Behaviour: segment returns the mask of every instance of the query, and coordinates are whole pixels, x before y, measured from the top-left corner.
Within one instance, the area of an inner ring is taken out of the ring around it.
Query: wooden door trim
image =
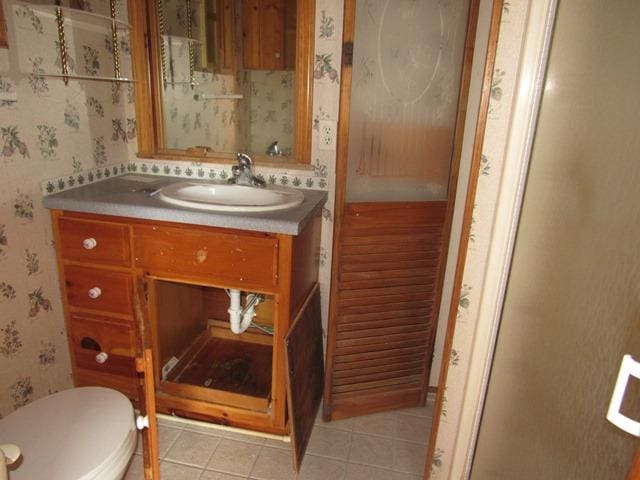
[[[442,361],[433,414],[424,475],[425,480],[429,479],[434,456],[448,372],[449,362],[444,360],[450,358],[457,317],[457,309],[460,299],[460,295],[469,242],[474,205],[480,169],[482,150],[486,128],[491,90],[501,18],[503,7],[503,0],[494,0],[493,2],[482,88],[476,128],[475,133],[467,192],[454,279],[453,289],[442,357]]]
[[[427,353],[432,354],[436,338],[444,279],[449,251],[449,247],[460,165],[466,118],[472,67],[474,57],[475,41],[479,14],[480,0],[470,0],[467,22],[467,27],[463,57],[463,62],[459,92],[458,106],[454,134],[452,158],[450,169],[448,187],[447,204],[442,232],[442,247],[437,274],[433,316],[435,324]],[[431,372],[431,364],[425,371],[424,384],[428,387],[429,379]],[[424,388],[420,403],[426,402],[428,388]],[[425,357],[425,363],[433,362],[431,358]]]
[[[341,255],[341,247],[342,225],[344,216],[349,130],[350,108],[352,77],[352,57],[347,57],[344,53],[348,44],[353,45],[355,33],[355,8],[356,0],[345,0],[344,5],[343,30],[343,54],[341,64],[341,78],[337,134],[334,221],[330,292],[328,315],[326,354],[325,379],[323,402],[323,419],[328,422],[331,418],[331,410],[330,395],[333,378],[335,347],[329,340],[336,337],[337,331],[337,323],[330,320],[336,316],[337,308],[339,266]]]

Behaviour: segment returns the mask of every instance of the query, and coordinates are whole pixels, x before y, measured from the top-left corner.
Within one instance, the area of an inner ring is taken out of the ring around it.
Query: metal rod
[[[68,85],[69,78],[68,75],[68,53],[67,49],[65,33],[64,28],[64,19],[62,9],[58,6],[55,11],[59,44],[61,67],[63,78],[65,85]]]
[[[110,0],[110,13],[112,22],[111,27],[112,36],[113,52],[114,73],[116,78],[120,78],[119,50],[117,30],[116,17],[116,0]]]

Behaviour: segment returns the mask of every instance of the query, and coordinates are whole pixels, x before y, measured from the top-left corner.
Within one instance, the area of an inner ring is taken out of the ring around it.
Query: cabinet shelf
[[[78,22],[93,25],[99,27],[109,28],[112,21],[111,17],[104,15],[68,7],[43,4],[36,4],[18,3],[18,4],[32,9],[32,10],[55,18],[55,11],[59,8],[63,13],[65,23],[72,24]],[[114,19],[118,28],[127,30],[131,28],[131,25],[125,21],[118,19]]]

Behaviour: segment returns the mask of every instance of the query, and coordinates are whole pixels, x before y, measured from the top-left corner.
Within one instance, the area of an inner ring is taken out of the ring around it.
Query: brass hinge
[[[342,50],[342,66],[353,66],[353,58],[354,46],[353,42],[344,42]]]

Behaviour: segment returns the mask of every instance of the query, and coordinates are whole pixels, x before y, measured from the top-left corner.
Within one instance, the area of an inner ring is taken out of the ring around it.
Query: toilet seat
[[[129,400],[122,394],[114,390],[100,387],[83,387],[63,391],[38,400],[12,413],[0,421],[0,443],[14,443],[21,448],[23,456],[18,468],[11,471],[11,480],[35,480],[39,479],[62,480],[92,480],[117,478],[124,470],[135,449],[136,437],[133,408]]]

